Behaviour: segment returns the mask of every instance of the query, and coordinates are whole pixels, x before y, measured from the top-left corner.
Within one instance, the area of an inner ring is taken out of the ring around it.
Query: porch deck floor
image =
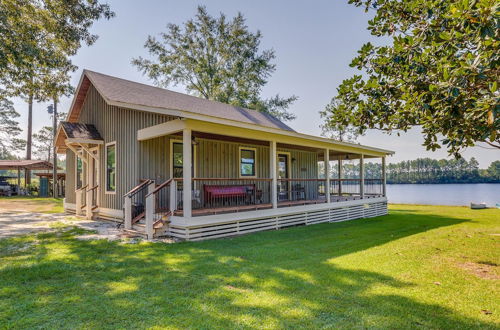
[[[225,207],[205,208],[192,209],[192,216],[201,216],[221,214],[260,210],[265,209],[272,209],[272,203],[265,203],[261,204],[239,205]],[[322,198],[309,200],[298,200],[294,201],[286,200],[278,202],[278,208],[303,205],[317,204],[326,203],[326,198]],[[362,198],[359,196],[335,196],[331,195],[331,203],[337,202],[341,202],[353,200],[358,200]],[[174,213],[175,216],[183,216],[183,210],[176,210]],[[378,196],[365,196],[365,198],[379,197]]]

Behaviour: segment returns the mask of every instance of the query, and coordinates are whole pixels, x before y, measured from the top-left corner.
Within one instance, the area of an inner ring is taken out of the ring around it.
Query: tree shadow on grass
[[[334,327],[352,328],[367,327],[399,328],[403,327],[466,328],[474,326],[492,327],[494,325],[461,316],[456,312],[438,305],[431,305],[394,293],[416,285],[378,272],[341,267],[335,264],[335,258],[372,248],[395,240],[441,227],[458,224],[469,220],[398,212],[390,216],[339,223],[300,227],[279,231],[259,233],[238,238],[169,245],[147,243],[136,245],[104,241],[82,241],[72,238],[73,233],[39,235],[40,244],[25,252],[27,257],[0,269],[0,324],[21,328],[31,327],[140,328],[152,327],[205,328],[222,327],[226,328],[263,327],[278,328],[305,327],[309,328]],[[388,288],[390,293],[376,293],[379,288]]]

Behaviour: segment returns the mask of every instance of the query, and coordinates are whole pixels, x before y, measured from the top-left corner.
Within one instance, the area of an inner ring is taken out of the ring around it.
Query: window
[[[106,192],[116,192],[116,143],[114,142],[106,145]]]
[[[183,176],[183,146],[182,142],[173,142],[172,145],[172,154],[173,174],[173,178],[182,178]]]
[[[170,140],[171,142],[170,146],[171,154],[171,170],[174,178],[183,178],[183,142],[180,140]],[[196,146],[192,146],[192,164],[191,169],[192,177],[195,177],[196,167]]]
[[[83,164],[82,159],[78,156],[76,156],[76,164],[75,168],[76,172],[76,189],[80,189],[82,187],[83,183]]]
[[[240,176],[243,177],[255,177],[256,175],[256,149],[252,148],[240,148]]]

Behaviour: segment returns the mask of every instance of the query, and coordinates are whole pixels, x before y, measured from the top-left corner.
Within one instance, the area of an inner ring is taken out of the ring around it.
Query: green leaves
[[[426,147],[432,151],[444,144],[449,152],[458,156],[462,150],[480,141],[500,149],[500,121],[498,112],[499,100],[498,86],[500,55],[500,4],[494,0],[465,1],[461,0],[446,1],[416,0],[406,1],[378,0],[374,18],[370,21],[368,29],[375,35],[390,38],[393,42],[388,46],[364,45],[350,64],[364,73],[345,80],[337,89],[338,94],[334,99],[336,106],[325,108],[324,118],[327,126],[339,122],[361,128],[374,127],[390,132],[405,131],[416,125],[421,126]],[[367,0],[352,0],[353,5],[371,8],[372,2]]]
[[[14,152],[19,150],[24,147],[24,141],[17,138],[21,132],[18,121],[15,119],[21,116],[19,114],[14,108],[13,103],[9,100],[2,96],[3,92],[4,91],[0,90],[0,159],[5,159],[12,155]]]
[[[180,84],[186,86],[187,91],[198,96],[242,107],[249,108],[268,113],[282,120],[290,120],[296,117],[286,110],[297,99],[296,95],[284,99],[278,95],[265,100],[260,97],[262,88],[267,84],[267,80],[275,70],[275,64],[271,62],[276,57],[273,50],[259,50],[262,36],[259,30],[255,33],[250,32],[241,13],[229,21],[223,13],[218,17],[213,17],[208,14],[206,8],[199,6],[195,18],[189,20],[181,26],[174,24],[169,24],[166,32],[161,34],[161,41],[150,36],[144,45],[155,60],[145,59],[140,57],[132,60],[132,64],[154,81],[156,85],[163,87]]]

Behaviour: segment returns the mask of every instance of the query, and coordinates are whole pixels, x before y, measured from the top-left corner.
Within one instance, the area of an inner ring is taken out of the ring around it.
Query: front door
[[[277,168],[278,188],[278,201],[288,200],[290,195],[289,189],[290,185],[288,180],[289,178],[289,154],[278,154]]]

